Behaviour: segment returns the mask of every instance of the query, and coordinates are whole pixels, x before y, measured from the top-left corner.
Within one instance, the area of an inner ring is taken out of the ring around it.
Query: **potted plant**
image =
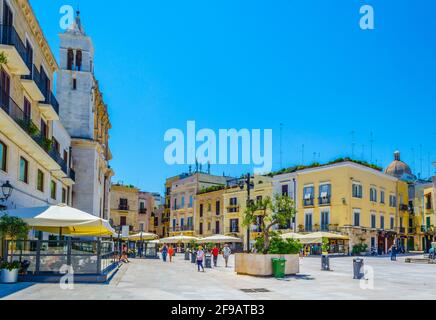
[[[247,226],[256,225],[260,226],[260,231],[254,246],[256,253],[239,253],[235,254],[235,271],[239,274],[244,274],[262,276],[268,276],[272,275],[272,258],[283,258],[286,260],[285,269],[285,274],[295,274],[299,272],[299,256],[298,254],[301,249],[301,244],[297,241],[290,239],[284,240],[276,232],[272,230],[274,226],[283,225],[293,217],[295,213],[293,202],[288,196],[276,195],[273,200],[269,197],[249,204],[244,213],[243,225]]]
[[[7,56],[6,56],[5,52],[1,51],[3,52],[0,52],[0,65],[7,64],[8,62]]]
[[[18,272],[20,268],[21,264],[17,261],[13,261],[13,257],[15,249],[15,242],[19,239],[26,239],[29,228],[27,224],[21,219],[17,217],[12,217],[7,215],[3,215],[0,219],[0,235],[2,239],[6,238],[12,242],[10,248],[11,248],[10,257],[10,261],[8,261],[8,256],[2,263],[0,267],[1,276],[0,277],[0,282],[5,283],[13,283],[17,282],[18,276]]]

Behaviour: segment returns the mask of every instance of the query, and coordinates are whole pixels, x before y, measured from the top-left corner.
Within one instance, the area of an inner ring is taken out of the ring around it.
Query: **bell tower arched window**
[[[74,53],[72,49],[68,49],[67,58],[67,70],[71,70],[73,69]]]
[[[82,52],[81,50],[77,50],[76,53],[76,63],[77,71],[81,71],[82,61]]]

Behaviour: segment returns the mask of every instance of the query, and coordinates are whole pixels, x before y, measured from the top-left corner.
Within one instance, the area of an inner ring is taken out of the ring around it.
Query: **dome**
[[[401,152],[397,151],[394,154],[394,161],[392,161],[390,165],[386,168],[385,173],[400,179],[400,178],[411,177],[413,176],[412,172],[409,166],[404,162],[400,160],[400,153]]]

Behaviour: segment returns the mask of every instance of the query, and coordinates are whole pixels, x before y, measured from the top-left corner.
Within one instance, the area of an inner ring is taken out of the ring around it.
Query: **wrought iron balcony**
[[[28,74],[29,70],[26,64],[27,58],[27,51],[25,46],[15,29],[14,26],[1,24],[0,27],[0,43],[2,51],[6,53],[8,59],[7,63],[13,73],[18,74]]]
[[[27,64],[28,67],[30,71],[30,75],[22,75],[21,78],[21,82],[26,91],[27,91],[34,101],[43,101],[45,98],[42,92],[43,92],[44,88],[42,84],[42,81],[40,73],[34,64]]]
[[[319,197],[318,200],[319,205],[330,205],[331,203],[331,196],[327,196],[325,197]]]
[[[129,209],[129,205],[127,204],[122,204],[120,203],[118,207],[118,210],[128,211]]]
[[[409,206],[405,204],[400,204],[399,206],[399,210],[402,211],[407,211],[409,210]]]
[[[72,181],[76,181],[75,172],[71,167],[69,170],[69,176]]]
[[[9,116],[12,120],[16,123],[53,159],[61,168],[64,173],[68,176],[68,167],[65,161],[57,151],[53,148],[52,144],[52,140],[46,137],[38,128],[32,121],[9,95],[0,89],[0,106]]]
[[[399,227],[398,229],[400,234],[404,234],[405,232],[405,227]]]
[[[307,207],[310,206],[314,206],[314,198],[309,198],[307,199],[303,199],[303,206]]]
[[[145,208],[139,208],[139,214],[146,214],[147,213],[147,209]]]
[[[240,230],[239,226],[235,226],[233,227],[226,227],[225,229],[227,234],[228,233],[239,233],[240,231]]]

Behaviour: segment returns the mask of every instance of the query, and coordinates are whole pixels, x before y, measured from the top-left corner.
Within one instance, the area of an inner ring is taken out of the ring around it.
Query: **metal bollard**
[[[327,255],[322,255],[321,258],[321,270],[326,271],[330,271],[329,262],[329,256]]]
[[[362,279],[364,275],[364,273],[360,271],[362,271],[364,263],[364,260],[361,258],[357,258],[353,259],[353,279]]]
[[[205,257],[205,268],[212,268],[212,255],[210,254],[206,254]]]

